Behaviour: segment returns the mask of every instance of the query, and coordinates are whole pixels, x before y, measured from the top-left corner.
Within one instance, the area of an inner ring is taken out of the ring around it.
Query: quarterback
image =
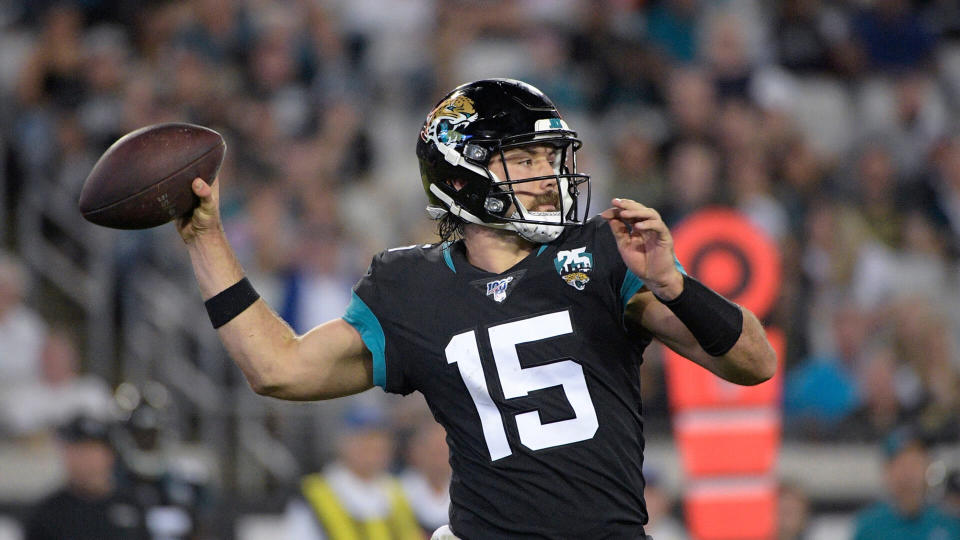
[[[297,336],[260,298],[247,280],[221,229],[218,206],[218,184],[193,183],[202,204],[179,223],[209,315],[226,347],[256,393],[291,400],[318,400],[358,393],[376,385],[391,393],[422,392],[436,420],[447,430],[452,470],[449,527],[436,535],[454,538],[643,538],[646,513],[642,470],[644,443],[639,373],[643,349],[655,339],[728,381],[751,386],[771,378],[776,367],[775,355],[756,316],[686,275],[674,256],[672,235],[656,211],[632,200],[614,199],[611,207],[594,217],[581,216],[589,204],[589,176],[577,171],[576,154],[582,144],[547,96],[528,84],[504,78],[466,83],[447,94],[428,115],[418,135],[416,151],[430,216],[438,220],[441,242],[386,250],[374,257],[365,276],[356,285],[345,315]]]

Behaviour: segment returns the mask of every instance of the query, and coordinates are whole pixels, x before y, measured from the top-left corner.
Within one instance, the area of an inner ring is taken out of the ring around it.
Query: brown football
[[[226,147],[223,137],[215,131],[201,126],[184,123],[166,123],[144,127],[126,134],[109,147],[99,159],[85,181],[79,199],[79,208],[84,218],[95,224],[118,229],[144,229],[161,225],[191,211],[200,202],[191,189],[192,181],[199,176],[210,184],[216,176],[224,158]]]

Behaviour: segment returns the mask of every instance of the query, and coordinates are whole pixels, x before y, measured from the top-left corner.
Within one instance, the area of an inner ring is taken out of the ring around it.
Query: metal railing
[[[137,384],[153,379],[167,386],[175,398],[173,414],[179,436],[201,443],[216,457],[221,483],[231,490],[231,496],[262,495],[266,486],[289,486],[300,472],[297,460],[284,441],[269,430],[269,418],[276,413],[269,400],[255,395],[237,375],[216,335],[210,328],[195,286],[165,274],[165,270],[147,257],[124,269],[129,275],[118,275],[116,244],[128,232],[110,230],[87,223],[79,213],[73,195],[46,178],[33,178],[23,186],[16,208],[16,249],[35,276],[42,278],[46,288],[54,290],[78,317],[74,321],[82,338],[86,369],[114,383],[128,381]]]
[[[100,230],[85,222],[78,211],[72,196],[45,178],[34,177],[25,182],[17,205],[16,226],[17,246],[20,254],[35,276],[42,277],[83,313],[82,325],[89,370],[107,376],[111,373],[115,360],[113,313],[113,270],[110,258],[103,255],[109,252],[110,231]]]

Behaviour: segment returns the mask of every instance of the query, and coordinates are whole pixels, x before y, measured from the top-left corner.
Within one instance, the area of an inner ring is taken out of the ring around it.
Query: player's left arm
[[[684,275],[676,268],[672,235],[656,211],[637,202],[625,199],[613,199],[613,207],[600,214],[607,221],[615,237],[620,254],[627,267],[646,284],[627,304],[625,317],[638,324],[677,353],[695,362],[728,381],[745,385],[757,384],[772,378],[776,369],[776,356],[759,321],[752,312],[727,300],[698,282]]]
[[[776,357],[760,323],[753,313],[741,306],[742,316],[742,329],[733,346],[724,354],[716,356],[707,353],[687,326],[648,290],[643,289],[628,302],[625,316],[646,329],[657,339],[682,356],[697,363],[725,380],[742,385],[754,385],[766,381],[774,375],[776,368]]]

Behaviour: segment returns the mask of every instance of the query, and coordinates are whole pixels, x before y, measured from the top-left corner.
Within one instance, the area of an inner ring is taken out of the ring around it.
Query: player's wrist
[[[205,306],[212,325],[215,329],[219,328],[234,319],[260,298],[246,276],[204,302]]]
[[[671,310],[690,331],[703,350],[712,356],[719,357],[727,353],[738,341],[743,329],[743,315],[740,307],[691,277],[684,274],[681,294],[671,299],[663,298],[658,296],[658,300]]]
[[[647,287],[661,302],[670,301],[680,296],[684,289],[684,278],[682,273],[675,269],[665,278],[659,281],[647,280]]]
[[[206,249],[216,249],[221,246],[227,244],[226,235],[221,222],[217,221],[203,226],[198,226],[194,224],[187,225],[188,229],[181,234],[185,243],[189,249],[201,250]]]

